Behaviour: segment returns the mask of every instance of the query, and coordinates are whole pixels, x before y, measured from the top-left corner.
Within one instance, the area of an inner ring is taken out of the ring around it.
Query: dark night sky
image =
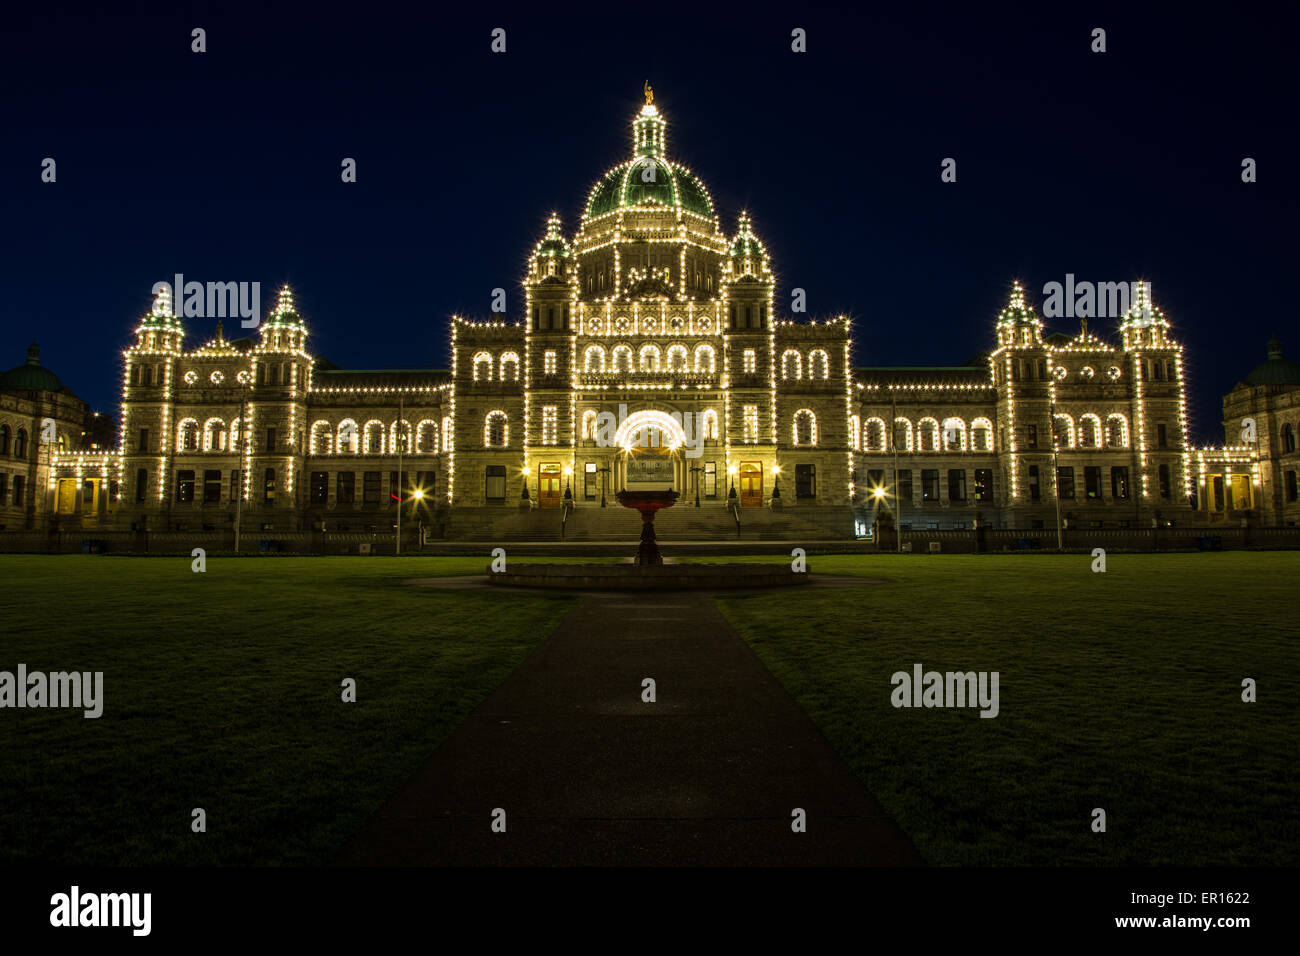
[[[858,365],[957,365],[991,345],[993,323],[1011,278],[1022,278],[1040,307],[1046,281],[1148,279],[1186,349],[1194,434],[1221,442],[1219,397],[1264,356],[1265,341],[1276,333],[1300,357],[1289,287],[1296,255],[1294,70],[1289,31],[1255,7],[1161,14],[1068,3],[1025,15],[969,3],[958,14],[927,5],[854,13],[785,6],[613,3],[588,9],[537,3],[530,14],[488,4],[406,9],[381,5],[228,8],[180,5],[167,14],[27,12],[5,22],[0,63],[5,148],[0,153],[0,201],[4,224],[0,296],[0,369],[21,363],[27,342],[39,338],[45,363],[95,406],[116,411],[123,348],[158,279],[261,280],[265,306],[278,283],[291,281],[319,353],[348,368],[446,367],[448,314],[488,315],[491,289],[505,286],[516,311],[523,262],[554,208],[572,230],[592,182],[628,152],[628,125],[647,77],[669,122],[669,154],[703,176],[729,232],[740,208],[749,208],[778,272],[778,312],[793,286],[806,288],[812,316],[853,315]],[[189,320],[188,345],[210,339],[214,322]],[[1259,161],[1259,183],[1242,184],[1239,166],[1246,155]],[[358,184],[339,182],[341,157],[358,159]],[[1107,28],[1108,53],[1088,52],[1092,27]],[[189,53],[191,27],[207,29],[208,53]],[[941,158],[957,158],[958,183],[940,183]],[[809,53],[790,53],[790,30],[807,29]],[[38,181],[44,156],[58,161],[57,185]],[[490,53],[490,30],[507,29],[507,54]],[[1114,321],[1093,320],[1092,330],[1109,334]],[[1076,320],[1048,323],[1073,333]]]

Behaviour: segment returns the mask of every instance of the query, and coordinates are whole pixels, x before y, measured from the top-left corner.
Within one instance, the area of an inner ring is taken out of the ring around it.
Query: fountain
[[[680,494],[674,490],[660,491],[638,491],[624,490],[618,492],[615,497],[622,506],[639,511],[642,518],[642,527],[639,547],[635,562],[639,566],[663,566],[663,559],[657,547],[654,525],[655,514],[660,509],[674,506]]]

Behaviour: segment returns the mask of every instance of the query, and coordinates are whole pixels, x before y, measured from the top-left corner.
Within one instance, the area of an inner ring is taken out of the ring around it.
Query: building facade
[[[1136,528],[1246,518],[1279,525],[1296,520],[1297,366],[1273,355],[1224,401],[1229,440],[1252,418],[1260,436],[1254,443],[1199,450],[1190,444],[1181,346],[1142,282],[1111,343],[1089,332],[1048,335],[1019,283],[990,325],[990,350],[961,367],[889,368],[853,366],[850,319],[811,320],[777,316],[772,263],[747,214],[727,233],[703,181],[668,156],[666,119],[648,97],[632,121],[629,157],[597,179],[572,235],[553,214],[525,266],[522,310],[489,320],[451,319],[451,369],[348,371],[312,355],[306,325],[287,287],[252,338],[226,340],[221,330],[200,348],[185,348],[186,329],[165,293],[144,317],[123,357],[123,396],[115,451],[69,443],[84,428],[85,410],[74,402],[58,410],[66,437],[23,474],[22,515],[26,528],[54,524],[184,531],[391,531],[399,507],[417,524],[455,536],[529,514],[606,504],[623,487],[672,487],[723,535],[736,515],[796,514],[832,538],[865,533],[883,508],[905,529],[1093,527]],[[6,391],[3,428],[30,430],[57,391],[30,390],[20,414]]]

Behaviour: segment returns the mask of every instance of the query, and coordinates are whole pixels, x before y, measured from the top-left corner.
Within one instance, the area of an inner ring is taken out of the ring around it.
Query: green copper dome
[[[27,360],[25,364],[16,367],[0,375],[0,390],[35,391],[57,391],[63,388],[61,380],[50,370],[41,366],[39,359],[40,349],[34,341],[27,349]]]
[[[1245,383],[1252,386],[1285,385],[1300,385],[1300,364],[1283,358],[1281,341],[1275,338],[1268,343],[1268,359],[1255,367],[1244,379]]]
[[[647,206],[679,207],[710,219],[715,218],[714,207],[703,184],[695,175],[685,168],[666,160],[649,157],[639,157],[622,164],[608,172],[592,191],[586,210],[586,217],[595,217],[622,207],[638,205]]]

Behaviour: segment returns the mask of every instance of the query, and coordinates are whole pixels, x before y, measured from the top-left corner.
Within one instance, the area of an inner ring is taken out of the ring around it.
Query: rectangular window
[[[759,439],[759,421],[757,405],[744,405],[743,410],[743,439],[745,443],[757,443]]]
[[[0,473],[0,506],[4,505],[8,496],[8,487],[9,477],[8,473]]]
[[[1221,513],[1224,509],[1225,497],[1223,476],[1212,476],[1213,504],[1213,510]]]
[[[391,471],[389,474],[390,501],[400,501],[405,499],[409,493],[411,486],[409,480],[409,473],[405,472],[401,473],[400,480],[397,472]]]
[[[884,469],[869,469],[867,475],[867,486],[866,490],[869,495],[874,496],[876,489],[884,487]]]
[[[149,428],[140,428],[138,436],[138,451],[141,453],[147,453],[149,450]]]
[[[1041,497],[1041,490],[1039,466],[1035,465],[1028,466],[1028,475],[1029,495],[1031,500],[1039,500]]]
[[[230,493],[232,502],[242,494],[242,478],[240,470],[232,470],[230,483],[231,489]]]
[[[1111,470],[1112,486],[1112,497],[1116,499],[1127,499],[1129,496],[1129,469],[1126,467],[1113,467]]]
[[[15,475],[13,481],[13,502],[14,506],[21,506],[24,504],[25,490],[25,476],[19,475]]]
[[[756,350],[750,349],[746,349],[743,353],[743,371],[747,374],[752,374],[756,373],[756,367],[757,363],[756,354]]]
[[[1098,466],[1087,466],[1085,469],[1085,490],[1087,499],[1100,499],[1102,496],[1102,481],[1101,468]]]
[[[1285,473],[1285,489],[1286,501],[1291,502],[1295,502],[1300,494],[1300,488],[1297,481],[1297,471],[1290,470]]]
[[[816,477],[815,464],[798,464],[795,469],[796,499],[812,499],[816,497]]]
[[[188,503],[193,501],[195,488],[195,472],[192,470],[179,470],[177,473],[177,485],[176,500],[180,503]]]
[[[913,473],[911,469],[903,469],[898,471],[898,499],[903,502],[911,502],[914,496],[913,481]]]
[[[1167,431],[1167,426],[1164,424],[1157,424],[1157,448],[1168,448]]]
[[[268,453],[273,453],[276,449],[276,430],[273,426],[266,429],[266,438],[265,451]]]
[[[147,469],[137,469],[135,495],[136,502],[142,502],[146,500],[148,483],[148,474]]]
[[[1073,499],[1075,496],[1075,484],[1074,467],[1061,467],[1057,469],[1057,479],[1058,497],[1064,499]]]
[[[939,500],[939,469],[922,469],[922,497],[923,501],[935,501]]]
[[[322,505],[327,504],[328,498],[329,476],[328,472],[311,472],[310,499],[313,504]]]
[[[1026,447],[1029,449],[1036,449],[1038,446],[1038,437],[1037,426],[1033,424],[1026,425]]]
[[[993,469],[975,469],[975,500],[985,502],[993,500]]]
[[[711,461],[704,464],[704,495],[711,498],[716,497],[717,491],[717,486],[716,482],[717,478],[716,462]]]
[[[265,503],[273,503],[275,498],[276,486],[276,472],[274,468],[268,468],[264,470],[263,487],[264,485],[263,499]]]
[[[543,354],[543,374],[546,376],[553,376],[557,374],[557,352],[554,350],[546,350]]]
[[[542,410],[542,424],[541,445],[558,445],[558,413],[557,406],[544,406]]]
[[[1169,464],[1161,464],[1158,469],[1158,475],[1159,493],[1161,498],[1167,500],[1171,498],[1171,470]]]
[[[353,504],[355,500],[355,472],[339,472],[336,477],[336,504]]]
[[[948,471],[948,490],[949,500],[955,502],[964,502],[966,499],[966,471],[963,469],[953,469]]]
[[[368,505],[379,505],[381,492],[381,473],[377,471],[368,471],[363,474],[363,504]]]
[[[505,501],[506,468],[501,465],[490,465],[486,467],[485,484],[485,498],[490,503],[501,503]]]
[[[220,470],[204,470],[204,489],[203,502],[209,504],[219,504],[221,499],[222,481],[222,475]]]
[[[589,500],[594,500],[597,495],[598,475],[597,470],[597,466],[595,462],[587,462],[584,466],[584,497]]]

